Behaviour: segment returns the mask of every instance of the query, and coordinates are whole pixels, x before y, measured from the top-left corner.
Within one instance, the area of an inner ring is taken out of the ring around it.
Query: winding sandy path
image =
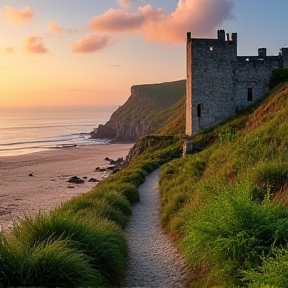
[[[128,287],[161,287],[172,288],[183,287],[187,277],[187,270],[183,258],[176,249],[167,235],[164,234],[161,228],[159,210],[160,204],[159,179],[160,169],[157,169],[148,176],[143,184],[139,188],[140,198],[140,202],[133,207],[133,213],[129,223],[126,229],[126,236],[130,250],[129,255],[129,267],[124,280],[123,286]]]

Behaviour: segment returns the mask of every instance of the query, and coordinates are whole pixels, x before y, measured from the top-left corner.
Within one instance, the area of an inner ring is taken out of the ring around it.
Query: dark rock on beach
[[[87,181],[90,182],[98,182],[100,181],[94,178],[91,178]]]
[[[83,184],[84,182],[84,180],[76,176],[74,176],[70,178],[67,182],[77,184]]]

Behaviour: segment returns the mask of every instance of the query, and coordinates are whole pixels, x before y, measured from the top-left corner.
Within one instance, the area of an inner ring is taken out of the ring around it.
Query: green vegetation
[[[113,114],[111,118],[117,117],[118,121],[129,119],[139,120],[142,121],[147,118],[155,116],[160,112],[172,106],[180,99],[185,95],[186,84],[186,80],[180,80],[178,81],[168,82],[156,84],[152,84],[138,85],[132,86],[133,95],[127,100],[125,104],[120,107]]]
[[[0,234],[0,287],[17,286],[55,286],[69,287],[74,286],[89,287],[119,285],[127,264],[127,246],[123,233],[125,227],[131,214],[131,205],[139,200],[138,187],[144,180],[146,175],[161,165],[161,220],[164,228],[173,238],[186,257],[188,264],[191,270],[188,287],[286,287],[288,282],[287,264],[288,254],[288,120],[288,82],[278,85],[266,99],[258,106],[251,107],[235,117],[218,126],[201,132],[190,140],[198,152],[181,157],[181,144],[184,140],[183,133],[184,114],[182,108],[184,103],[182,98],[169,108],[169,113],[162,111],[158,116],[163,119],[174,113],[173,119],[168,122],[158,130],[158,134],[141,137],[130,151],[129,156],[130,162],[128,166],[98,184],[95,189],[86,194],[71,200],[47,214],[40,214],[35,217],[28,216],[16,223],[10,234]]]
[[[288,83],[279,86],[257,107],[252,107],[241,115],[207,131],[203,131],[192,140],[195,145],[201,148],[201,152],[171,161],[164,165],[161,173],[162,211],[162,223],[165,228],[174,238],[184,253],[192,270],[191,275],[197,271],[190,283],[191,287],[286,287],[288,280],[287,266],[288,222],[287,192],[288,182],[288,107],[287,103],[288,91]]]
[[[113,114],[109,122],[117,121],[118,122],[125,122],[128,120],[134,122],[139,121],[148,125],[147,134],[157,133],[157,130],[162,130],[162,127],[166,125],[170,125],[173,119],[177,117],[182,111],[182,128],[177,131],[184,131],[184,121],[185,117],[184,113],[186,80],[179,80],[181,81],[168,82],[156,84],[137,85],[132,87],[133,91],[133,96],[128,99],[126,103]],[[172,134],[173,131],[167,129],[168,134]],[[166,134],[161,133],[162,135]]]
[[[114,112],[108,122],[104,125],[99,127],[97,132],[91,132],[91,138],[105,138],[112,139],[115,141],[136,141],[141,135],[156,134],[167,135],[182,134],[184,133],[185,117],[185,98],[186,80],[179,80],[181,81],[165,82],[166,83],[138,85],[132,86],[131,90],[132,94],[125,103]],[[162,127],[166,125],[166,129]]]
[[[288,69],[274,69],[272,72],[270,79],[269,84],[270,89],[274,88],[276,86],[280,83],[282,83],[286,81],[288,81]]]
[[[0,233],[0,287],[31,286],[62,287],[103,287],[119,285],[127,264],[127,244],[124,237],[123,230],[131,214],[131,205],[139,200],[138,187],[144,180],[146,175],[162,164],[180,155],[180,139],[172,136],[167,137],[154,135],[150,135],[140,139],[134,147],[134,158],[126,168],[113,175],[101,182],[90,192],[67,202],[58,208],[47,214],[39,214],[35,217],[27,215],[23,220],[14,223],[14,227],[9,234]]]

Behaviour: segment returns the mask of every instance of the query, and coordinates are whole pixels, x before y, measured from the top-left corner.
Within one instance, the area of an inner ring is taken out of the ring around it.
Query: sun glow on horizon
[[[256,0],[250,5],[247,12],[247,4],[239,0],[201,0],[151,1],[112,0],[106,1],[85,0],[85,4],[80,1],[63,0],[59,1],[17,0],[0,0],[0,106],[16,106],[73,105],[121,105],[129,98],[131,85],[173,81],[185,78],[185,47],[186,33],[190,31],[194,37],[215,37],[217,29],[223,28],[227,31],[239,33],[239,51],[245,50],[244,55],[249,55],[249,49],[256,52],[259,45],[271,45],[266,48],[277,56],[279,47],[288,46],[286,29],[288,2],[277,7],[270,1]],[[277,18],[270,23],[266,21],[272,9],[277,9]],[[259,10],[260,3],[263,9]],[[258,39],[254,40],[256,34]]]

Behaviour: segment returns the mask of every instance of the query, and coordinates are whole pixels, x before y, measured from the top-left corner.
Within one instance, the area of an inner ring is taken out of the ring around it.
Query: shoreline
[[[96,167],[108,165],[105,156],[115,160],[122,157],[125,159],[134,143],[128,144],[102,144],[88,145],[58,149],[49,150],[26,154],[10,156],[0,156],[0,176],[1,180],[0,199],[0,229],[7,230],[12,226],[13,221],[25,214],[34,214],[40,211],[46,212],[56,207],[72,198],[88,192],[98,184],[94,182],[88,182],[89,178],[94,178],[100,181],[108,176],[103,172],[95,171]],[[67,182],[73,175],[85,180],[84,184],[71,184]]]

